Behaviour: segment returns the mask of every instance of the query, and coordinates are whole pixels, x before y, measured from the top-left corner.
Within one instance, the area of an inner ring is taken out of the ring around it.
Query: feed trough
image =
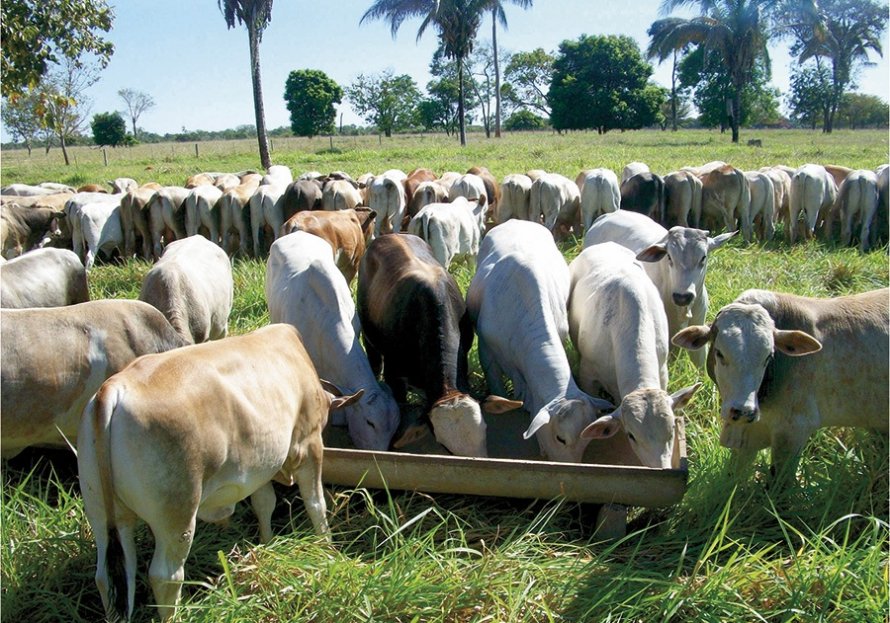
[[[654,469],[641,466],[622,431],[608,440],[593,440],[585,452],[583,463],[558,463],[540,460],[535,439],[526,441],[521,438],[529,417],[524,411],[517,410],[509,414],[486,416],[490,458],[472,458],[452,456],[430,439],[407,446],[406,452],[376,452],[349,448],[348,438],[343,430],[328,428],[322,479],[327,484],[438,493],[535,499],[564,499],[569,501],[602,504],[597,524],[597,535],[605,539],[624,535],[626,528],[626,510],[627,506],[666,507],[678,503],[686,491],[688,475],[684,420],[677,418],[672,469]]]

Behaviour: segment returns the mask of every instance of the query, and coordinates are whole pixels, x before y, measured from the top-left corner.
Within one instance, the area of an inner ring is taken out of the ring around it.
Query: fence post
[[[196,141],[195,146],[195,152],[196,158],[199,158],[199,145]]]
[[[108,163],[107,152],[106,148],[103,148],[102,150],[104,166],[108,167]]]

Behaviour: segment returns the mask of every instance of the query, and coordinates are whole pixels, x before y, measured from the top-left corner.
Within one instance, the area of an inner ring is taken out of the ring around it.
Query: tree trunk
[[[250,53],[251,73],[253,92],[257,134],[261,167],[267,171],[271,165],[270,153],[264,113],[261,81],[259,51],[259,34],[251,23],[247,23],[248,30]]]
[[[465,115],[464,102],[464,81],[463,60],[462,58],[458,60],[459,95],[458,108],[460,145],[465,147],[466,143]]]
[[[64,132],[59,132],[60,144],[61,149],[63,154],[65,165],[68,166],[70,165],[69,157],[67,153],[65,138]]]
[[[494,64],[495,80],[495,101],[496,105],[495,112],[495,138],[501,138],[501,106],[500,83],[500,74],[497,41],[496,10],[492,8],[492,47]]]
[[[739,143],[739,125],[741,105],[741,89],[738,85],[734,90],[731,107],[732,105],[730,120],[732,135],[731,143]]]
[[[671,104],[672,126],[672,131],[678,131],[677,114],[677,98],[676,83],[677,61],[677,53],[674,49],[673,54],[672,81],[671,94]]]
[[[137,133],[137,126],[136,128],[137,119],[134,115],[132,118],[131,116],[132,122],[133,134],[134,138],[138,138]]]

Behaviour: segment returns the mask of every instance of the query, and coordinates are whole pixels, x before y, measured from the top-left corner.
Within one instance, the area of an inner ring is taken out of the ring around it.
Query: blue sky
[[[130,0],[113,3],[116,16],[109,38],[117,48],[100,81],[88,90],[92,114],[125,109],[116,91],[126,87],[150,93],[157,105],[140,118],[139,125],[148,131],[162,133],[189,130],[220,130],[254,122],[247,36],[243,26],[228,30],[215,0]],[[429,79],[428,66],[437,41],[433,29],[416,42],[419,20],[405,21],[394,40],[385,22],[358,23],[373,0],[277,0],[273,7],[272,20],[263,37],[260,52],[267,124],[269,129],[290,124],[282,93],[288,73],[295,69],[320,69],[344,87],[352,82],[359,73],[372,74],[388,69],[413,76],[422,91]],[[646,29],[658,16],[659,0],[610,1],[600,0],[537,0],[529,11],[507,4],[508,30],[498,32],[499,47],[511,51],[525,51],[540,47],[553,52],[564,39],[575,39],[584,34],[626,34],[636,39],[643,50],[647,43]],[[859,81],[860,91],[890,99],[888,61],[890,42],[885,31],[884,40],[885,59],[874,56],[877,66],[863,70]],[[772,45],[773,84],[787,92],[790,60],[785,42]],[[655,81],[669,86],[670,61],[655,67]],[[340,107],[345,123],[362,123],[345,102]],[[490,42],[491,22],[488,18],[481,27],[480,39]],[[674,14],[692,16],[688,11]]]

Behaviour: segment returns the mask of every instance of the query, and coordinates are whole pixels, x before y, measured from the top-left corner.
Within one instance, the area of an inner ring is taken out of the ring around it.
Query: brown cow
[[[59,222],[63,215],[48,207],[36,207],[24,208],[14,204],[5,204],[0,207],[0,246],[3,256],[8,259],[18,256],[32,249],[43,246],[49,238],[61,236]]]
[[[159,184],[152,182],[130,191],[124,195],[121,201],[120,217],[124,240],[124,257],[131,258],[136,252],[137,243],[141,237],[142,247],[142,258],[146,260],[152,260],[151,233],[149,227],[149,212],[148,205],[155,193],[162,188]]]
[[[437,180],[438,176],[434,172],[429,169],[423,168],[417,168],[410,172],[404,182],[406,197],[407,212],[403,220],[403,224],[402,229],[404,230],[409,220],[426,204],[415,205],[413,198],[420,184],[426,182]]]
[[[366,208],[331,211],[305,211],[296,213],[282,226],[281,236],[297,231],[303,231],[317,235],[329,243],[332,248],[335,262],[346,279],[347,283],[351,283],[357,272],[359,265],[371,236],[376,212]]]

